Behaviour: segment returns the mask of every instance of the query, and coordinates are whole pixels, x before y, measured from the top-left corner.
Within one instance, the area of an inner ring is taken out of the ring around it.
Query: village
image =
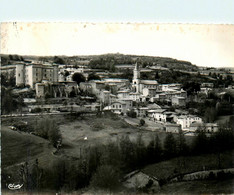
[[[15,78],[16,85],[22,88],[15,88],[12,92],[16,94],[23,94],[33,89],[35,94],[34,98],[23,98],[24,107],[20,109],[20,114],[25,114],[34,113],[38,111],[43,112],[57,113],[72,112],[101,112],[110,111],[119,115],[142,119],[150,124],[154,124],[167,132],[179,133],[182,130],[186,135],[191,135],[197,130],[202,128],[208,133],[216,132],[218,129],[218,124],[205,121],[201,116],[189,113],[186,104],[193,101],[198,102],[204,101],[212,91],[214,87],[214,83],[200,83],[200,90],[192,95],[188,96],[181,83],[160,84],[157,80],[149,80],[141,79],[141,73],[148,72],[153,74],[155,70],[154,67],[143,68],[137,63],[130,65],[117,65],[116,67],[125,70],[131,70],[133,75],[132,81],[126,79],[122,79],[117,77],[113,78],[108,77],[108,71],[99,72],[101,70],[91,69],[87,66],[87,61],[82,61],[82,64],[78,66],[70,65],[60,65],[48,63],[32,62],[25,63],[19,62],[19,64],[2,66],[0,71],[9,78],[13,75]],[[80,76],[81,80],[77,82],[74,76]],[[220,96],[225,95],[225,92],[219,91]],[[203,100],[197,97],[203,95]],[[27,88],[22,87],[27,85]]]
[[[218,179],[220,170],[218,168],[223,167],[224,174],[233,174],[233,169],[230,169],[230,156],[222,163],[218,159],[218,166],[216,156],[211,156],[213,163],[207,163],[205,156],[198,167],[189,162],[194,157],[189,157],[190,150],[195,154],[197,149],[202,155],[204,151],[216,152],[216,149],[208,149],[203,146],[199,150],[191,144],[200,132],[212,140],[222,127],[229,132],[233,110],[233,85],[232,81],[233,75],[231,71],[221,70],[218,75],[214,75],[213,69],[198,68],[194,70],[173,69],[156,64],[145,65],[140,58],[134,57],[131,63],[112,65],[103,69],[92,66],[93,60],[89,58],[82,58],[70,64],[41,60],[35,60],[27,59],[15,61],[1,66],[2,90],[2,127],[4,140],[10,139],[15,136],[20,138],[18,141],[22,146],[29,142],[23,139],[34,140],[29,143],[36,146],[44,145],[43,153],[39,155],[35,154],[30,161],[31,165],[36,157],[45,171],[52,166],[54,172],[58,171],[52,162],[68,162],[77,163],[88,162],[87,166],[93,166],[88,159],[95,158],[95,166],[100,166],[97,153],[113,162],[112,166],[116,169],[111,152],[102,148],[101,144],[111,148],[111,144],[116,144],[114,152],[121,153],[120,157],[116,157],[117,161],[127,163],[120,169],[124,170],[125,175],[121,178],[124,188],[141,192],[164,192],[164,184],[177,181],[191,181],[199,179],[205,180],[210,177],[212,171]],[[151,172],[150,164],[170,159],[181,155],[188,159],[182,161],[187,165],[186,169],[178,172],[178,164],[174,163],[173,168],[169,168],[165,176],[155,169]],[[181,79],[196,78],[203,78],[204,82],[174,82],[162,82],[168,73],[182,75]],[[8,156],[4,155],[4,174],[12,169],[13,165]],[[87,181],[77,181],[81,187],[88,186],[93,173],[91,169]],[[124,153],[125,149],[120,143],[132,144],[129,150]],[[19,165],[24,161],[19,155],[15,154]],[[111,173],[113,170],[109,167],[104,167],[103,172]],[[224,83],[219,83],[221,76],[227,80],[221,79]],[[167,141],[170,146],[168,152],[166,146]],[[226,148],[232,148],[232,144],[227,144]],[[52,128],[56,133],[52,134],[49,132]],[[5,145],[11,144],[11,142],[3,141]],[[173,136],[180,141],[175,143]],[[206,141],[211,145],[217,142]],[[79,167],[76,174],[81,174]],[[164,146],[156,146],[162,142]],[[46,160],[50,155],[51,161]],[[74,190],[78,187],[69,187]],[[211,170],[206,170],[209,165]],[[194,69],[193,65],[188,69]],[[130,150],[134,150],[134,156]],[[49,139],[49,144],[45,141]],[[220,124],[220,115],[222,120]],[[185,144],[181,146],[177,144]]]

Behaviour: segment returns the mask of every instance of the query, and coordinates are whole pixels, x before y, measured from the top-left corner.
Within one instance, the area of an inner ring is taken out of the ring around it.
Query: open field
[[[147,144],[152,140],[153,136],[157,134],[162,142],[167,134],[161,131],[154,131],[146,130],[148,127],[147,123],[144,127],[139,127],[135,124],[136,125],[131,125],[119,117],[114,115],[95,116],[88,116],[82,117],[62,115],[54,115],[49,117],[57,122],[59,126],[60,131],[62,135],[63,143],[59,153],[60,157],[72,158],[74,160],[78,160],[81,154],[81,153],[85,152],[85,148],[94,146],[98,144],[105,144],[116,140],[120,137],[126,135],[133,141],[137,139],[138,135],[142,134],[142,140]],[[23,117],[7,118],[2,119],[2,127],[4,131],[2,135],[3,147],[5,143],[5,151],[3,148],[3,160],[5,165],[11,165],[8,161],[15,158],[19,161],[26,160],[27,150],[30,150],[32,154],[37,153],[37,154],[49,152],[50,154],[53,149],[50,145],[50,151],[41,148],[47,148],[44,146],[42,147],[43,143],[49,145],[48,141],[39,137],[29,134],[29,132],[33,132],[35,123],[40,120],[49,116],[24,116]],[[21,132],[17,132],[10,130],[9,126],[23,121],[26,122],[28,127],[28,133]],[[8,149],[14,151],[12,158],[9,158],[8,153]],[[20,151],[24,151],[23,155],[18,152],[18,147],[23,149]],[[28,149],[27,144],[32,145],[31,149]],[[20,144],[22,141],[22,147]],[[14,160],[11,162],[15,162]]]
[[[10,127],[4,126],[2,124],[1,133],[2,143],[1,147],[2,151],[1,150],[2,158],[2,168],[3,168],[19,164],[23,162],[29,161],[33,160],[34,162],[37,157],[41,165],[47,165],[49,157],[51,160],[55,158],[51,153],[55,150],[54,149],[49,142],[49,141],[39,137],[27,133],[14,131],[9,128]]]

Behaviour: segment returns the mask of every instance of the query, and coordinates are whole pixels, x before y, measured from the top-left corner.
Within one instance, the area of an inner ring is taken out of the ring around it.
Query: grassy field
[[[48,158],[52,159],[55,158],[52,154],[53,150],[54,150],[47,140],[44,139],[27,133],[14,131],[10,129],[10,128],[6,126],[2,126],[1,133],[2,142],[1,146],[2,152],[1,150],[2,158],[2,168],[19,164],[23,162],[34,160],[34,162],[36,158],[38,158],[40,163],[43,164],[47,164],[48,160]]]
[[[165,161],[147,166],[143,169],[144,172],[150,175],[154,176],[159,179],[165,179],[179,173],[187,173],[205,170],[219,169],[218,162],[218,158],[217,154],[205,154],[207,155],[192,156],[175,158],[167,161]],[[233,157],[234,155],[234,151],[228,151],[222,154],[221,155],[221,168],[229,168],[234,167]]]
[[[163,186],[160,191],[159,193],[162,194],[233,194],[234,190],[234,180],[228,179],[230,180],[219,181],[215,180],[195,181],[180,182],[168,184]]]
[[[81,154],[84,153],[86,148],[94,146],[98,144],[105,144],[116,140],[123,135],[128,135],[131,141],[135,141],[140,133],[143,141],[147,144],[151,141],[154,136],[158,135],[162,143],[166,136],[166,133],[161,131],[153,131],[147,130],[148,125],[141,127],[134,125],[129,125],[126,121],[115,115],[93,116],[88,116],[82,117],[63,115],[51,115],[49,119],[55,120],[59,126],[63,142],[59,153],[56,157],[64,157],[68,159],[78,160]],[[2,118],[2,166],[11,166],[29,159],[39,158],[41,162],[48,161],[47,158],[51,159],[56,158],[53,156],[51,158],[52,153],[55,149],[49,144],[48,140],[29,134],[29,132],[34,132],[34,125],[40,120],[42,120],[49,116],[23,116],[25,117],[6,118]],[[16,124],[23,121],[27,124],[27,129],[28,133],[22,132],[18,132],[10,130],[9,126]],[[187,141],[190,142],[192,138],[187,136]]]
[[[40,163],[43,165],[48,166],[52,160],[60,157],[69,158],[74,160],[78,160],[80,156],[80,153],[85,152],[85,148],[94,146],[98,144],[105,144],[115,140],[122,135],[128,135],[132,141],[136,140],[138,135],[141,134],[143,140],[147,145],[156,133],[163,140],[166,136],[165,132],[154,132],[146,130],[130,125],[122,119],[116,116],[92,116],[80,117],[61,115],[57,115],[55,116],[49,116],[49,117],[57,122],[62,135],[63,143],[59,155],[55,156],[52,154],[55,150],[47,140],[31,134],[29,133],[34,131],[34,126],[37,121],[45,119],[47,116],[28,116],[2,119],[2,166],[5,167],[12,166],[26,161],[27,160],[38,158]],[[27,132],[15,131],[11,130],[9,126],[16,124],[23,121],[27,124]]]

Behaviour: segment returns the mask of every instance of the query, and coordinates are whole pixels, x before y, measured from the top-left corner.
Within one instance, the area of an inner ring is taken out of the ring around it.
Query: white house
[[[181,125],[182,130],[188,130],[191,124],[195,122],[198,123],[202,123],[202,119],[200,117],[191,115],[182,115],[178,117],[176,121],[176,123]]]
[[[148,116],[154,120],[155,121],[159,121],[166,122],[166,120],[167,116],[165,112],[167,110],[163,109],[158,109],[154,110],[148,110]]]
[[[117,101],[112,103],[110,109],[112,110],[110,111],[117,114],[121,114],[121,113],[125,114],[127,111],[127,107],[125,102],[121,101]]]

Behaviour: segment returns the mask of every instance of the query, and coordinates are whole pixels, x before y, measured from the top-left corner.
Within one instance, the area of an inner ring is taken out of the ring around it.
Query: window
[[[20,73],[18,75],[20,78]]]
[[[114,108],[115,108],[115,105],[111,106]]]
[[[121,108],[121,105],[119,105],[119,108]]]

